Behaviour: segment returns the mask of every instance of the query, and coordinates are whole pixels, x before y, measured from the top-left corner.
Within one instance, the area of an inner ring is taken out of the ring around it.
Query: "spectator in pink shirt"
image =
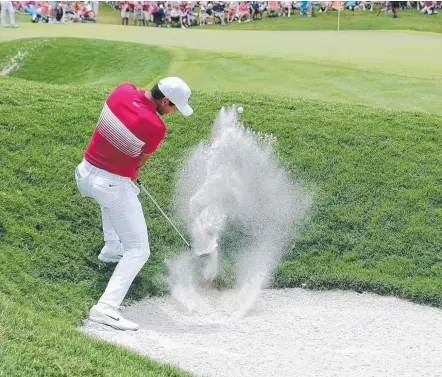
[[[149,23],[151,20],[150,8],[151,6],[149,1],[143,1],[143,9],[144,19],[147,27],[148,25],[149,27]]]
[[[181,27],[182,29],[186,29],[186,27],[190,27],[190,21],[188,15],[189,7],[186,5],[188,4],[181,4],[180,9],[180,19]]]
[[[238,21],[240,23],[242,22],[243,18],[246,18],[246,22],[250,21],[250,19],[249,6],[247,2],[240,2],[239,6],[239,10]]]
[[[227,22],[233,22],[235,19],[237,11],[237,5],[235,2],[231,2],[229,5],[227,16]]]

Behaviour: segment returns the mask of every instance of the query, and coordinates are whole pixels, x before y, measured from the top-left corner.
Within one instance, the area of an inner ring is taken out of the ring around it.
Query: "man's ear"
[[[164,106],[167,104],[168,104],[169,100],[167,97],[165,97],[161,99],[161,105]]]

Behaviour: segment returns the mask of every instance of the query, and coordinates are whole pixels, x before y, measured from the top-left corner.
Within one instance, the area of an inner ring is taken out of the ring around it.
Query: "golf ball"
[[[238,113],[243,113],[244,111],[243,107],[238,107],[238,111],[237,109]]]

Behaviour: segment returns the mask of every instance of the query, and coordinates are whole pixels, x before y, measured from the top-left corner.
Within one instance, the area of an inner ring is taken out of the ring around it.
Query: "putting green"
[[[322,31],[292,31],[288,32],[274,31],[240,31],[218,30],[213,31],[124,27],[117,25],[70,25],[24,24],[20,29],[6,29],[3,38],[10,39],[33,37],[69,37],[96,38],[170,46],[193,48],[207,51],[240,53],[279,57],[294,60],[339,64],[367,69],[376,69],[388,72],[395,72],[417,77],[442,77],[442,34],[405,31],[358,31],[344,32]]]

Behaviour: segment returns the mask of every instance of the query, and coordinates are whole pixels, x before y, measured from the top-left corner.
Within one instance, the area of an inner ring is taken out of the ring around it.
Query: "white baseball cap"
[[[191,93],[191,89],[185,81],[178,77],[167,77],[159,81],[158,86],[164,96],[168,98],[171,102],[175,104],[178,110],[185,116],[189,116],[193,114],[193,109],[189,106],[188,101],[190,97]]]

